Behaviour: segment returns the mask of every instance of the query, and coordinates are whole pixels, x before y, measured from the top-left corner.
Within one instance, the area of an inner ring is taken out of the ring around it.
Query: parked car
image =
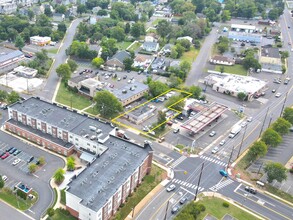
[[[12,164],[14,166],[18,164],[21,160],[18,158],[14,160]]]
[[[8,152],[14,148],[15,147],[11,147],[7,149],[6,148],[6,152]]]
[[[4,175],[3,174],[2,179],[5,183],[8,179],[8,177]]]
[[[181,197],[180,203],[181,205],[185,203],[187,200],[186,196],[185,198],[184,196],[182,199]]]
[[[127,77],[127,75],[125,75],[124,74],[123,79],[126,79]]]
[[[248,122],[244,121],[241,123],[241,127],[245,128],[243,127],[247,126],[247,123]]]
[[[12,154],[15,156],[22,152],[21,150],[17,150]]]
[[[10,155],[7,151],[6,153],[3,153],[5,154],[1,156],[1,159],[5,159]]]
[[[257,192],[257,190],[251,187],[247,186],[245,187],[245,191],[249,192],[253,194],[256,194]]]
[[[224,170],[220,170],[219,172],[222,176],[227,177],[228,177],[228,173]]]
[[[183,116],[181,115],[183,114],[181,114],[176,117],[176,118],[180,120],[184,120]]]
[[[33,161],[34,157],[35,156],[31,156],[27,161],[27,163],[29,163]]]
[[[9,152],[10,154],[14,154],[14,153],[17,149],[16,148],[12,148]]]
[[[276,91],[276,89],[274,89],[273,88],[272,93],[275,93]]]
[[[172,214],[174,214],[178,212],[180,208],[177,204],[176,206],[173,207],[171,211]]]
[[[209,136],[212,137],[216,135],[216,133],[217,132],[213,131],[211,132],[210,132]]]
[[[171,191],[175,190],[176,186],[173,184],[172,184],[166,188],[167,193],[168,192],[172,192]]]
[[[158,140],[159,143],[161,143],[166,140],[165,139],[164,137],[160,137]]]
[[[252,117],[248,117],[247,120],[247,122],[251,122],[252,121]]]
[[[219,147],[214,147],[212,151],[212,154],[216,154],[219,150]]]

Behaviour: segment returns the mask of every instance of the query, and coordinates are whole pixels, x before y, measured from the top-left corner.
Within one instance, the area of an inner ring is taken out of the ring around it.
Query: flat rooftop
[[[91,125],[96,127],[102,130],[101,134],[108,135],[113,129],[109,123],[104,122],[98,119],[89,117],[85,113],[84,115],[80,114],[75,111],[71,111],[64,106],[59,106],[55,103],[53,104],[40,99],[36,97],[30,97],[32,98],[12,104],[9,108],[14,109],[20,112],[28,115],[33,118],[46,122],[54,126],[73,133],[77,135],[82,136],[81,131],[85,134],[90,134],[95,133],[88,127]]]
[[[240,29],[255,30],[256,28],[256,26],[250,25],[235,24],[231,24],[231,29]]]
[[[228,107],[214,102],[209,105],[203,105],[202,108],[197,107],[202,104],[197,103],[195,105],[200,111],[193,117],[187,121],[182,125],[180,126],[194,133],[198,133],[200,131],[206,126],[219,117],[228,109]],[[193,104],[192,103],[191,108],[193,107],[194,108]]]
[[[148,146],[144,148],[143,147],[116,137],[111,136],[104,144],[109,149],[104,153],[74,179],[68,185],[67,191],[82,199],[81,204],[82,204],[92,210],[97,211],[104,206],[104,205],[108,200],[118,189],[144,160],[152,149]]]
[[[125,100],[129,99],[129,98],[134,96],[139,93],[148,89],[148,86],[142,83],[138,82],[133,82],[135,83],[132,83],[120,88],[121,89],[112,89],[114,90],[109,89],[119,100],[123,102]],[[131,89],[132,87],[132,91]]]

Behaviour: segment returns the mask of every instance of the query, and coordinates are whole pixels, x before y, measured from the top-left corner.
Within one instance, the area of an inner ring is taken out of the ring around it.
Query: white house
[[[193,40],[193,38],[189,36],[185,36],[183,37],[178,37],[177,40],[188,40],[191,44]]]
[[[210,59],[210,63],[215,64],[224,65],[231,66],[235,64],[235,60],[224,56],[217,55],[215,56]]]
[[[152,56],[139,54],[135,57],[133,66],[136,67],[143,67],[147,68],[150,63],[151,63],[153,59]]]
[[[144,44],[142,46],[143,49],[149,52],[157,52],[159,48],[159,44],[156,42],[144,42]]]

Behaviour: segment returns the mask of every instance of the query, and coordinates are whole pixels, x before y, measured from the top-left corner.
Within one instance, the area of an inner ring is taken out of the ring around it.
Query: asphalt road
[[[75,20],[74,20],[70,26],[68,28],[65,36],[62,42],[61,43],[59,50],[55,57],[55,60],[50,70],[50,74],[44,87],[41,92],[38,93],[39,96],[46,100],[51,101],[54,95],[55,90],[59,80],[59,78],[56,73],[56,68],[61,64],[62,64],[66,63],[66,59],[68,58],[65,51],[70,46],[72,42],[77,28],[79,24],[83,19],[84,18],[79,18]]]
[[[13,219],[22,220],[30,220],[33,218],[29,218],[31,217],[25,215],[21,212],[13,208],[2,202],[1,202],[0,206],[1,220],[9,220]]]

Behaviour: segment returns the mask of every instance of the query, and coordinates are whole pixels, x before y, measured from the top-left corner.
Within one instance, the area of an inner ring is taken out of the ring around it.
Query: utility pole
[[[285,96],[285,97],[282,107],[280,114],[280,118],[281,117],[284,109],[287,98],[288,94],[288,91]]]
[[[272,119],[273,114],[271,114],[269,123],[268,128],[270,127]]]
[[[203,161],[202,165],[199,178],[196,190],[194,201],[196,201],[199,188],[200,183],[203,170],[204,166],[204,162]]]
[[[233,146],[229,159],[228,164],[229,167],[230,163],[235,147],[236,146]]]
[[[243,136],[242,137],[241,143],[239,149],[237,156],[237,159],[239,157],[243,143],[246,132],[248,125],[246,125]]]
[[[269,109],[269,108],[268,106],[265,117],[263,121],[263,122],[259,136],[259,139],[261,135],[263,130],[264,126],[267,116]]]
[[[132,210],[132,219],[134,217],[134,213],[135,207],[133,207]]]
[[[168,219],[167,218],[167,213],[169,204],[169,200],[168,200],[165,212],[164,220]]]

